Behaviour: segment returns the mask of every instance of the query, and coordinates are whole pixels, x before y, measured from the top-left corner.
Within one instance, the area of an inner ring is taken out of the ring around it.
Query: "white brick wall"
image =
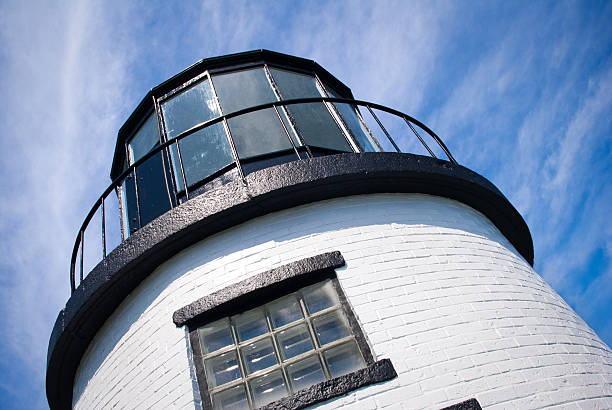
[[[488,219],[471,208],[447,199],[415,194],[383,194],[334,199],[261,217],[193,245],[158,268],[119,307],[96,336],[82,360],[75,378],[73,405],[77,408],[195,408],[198,400],[190,374],[185,330],[172,324],[173,311],[226,286],[282,264],[331,250],[340,250],[348,263],[336,273],[372,347],[376,359],[389,357],[400,375],[397,379],[361,389],[317,407],[358,409],[381,408],[440,408],[475,396],[485,408],[530,408],[550,406],[581,408],[612,408],[612,352],[519,255]]]

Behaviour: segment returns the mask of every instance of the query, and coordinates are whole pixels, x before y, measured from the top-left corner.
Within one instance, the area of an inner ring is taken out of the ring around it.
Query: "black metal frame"
[[[78,232],[71,258],[70,276],[71,292],[76,289],[76,281],[75,277],[77,257],[80,248],[79,278],[82,282],[84,275],[83,268],[85,231],[96,212],[101,208],[101,204],[113,190],[119,189],[124,180],[131,173],[135,175],[135,169],[158,153],[162,152],[162,158],[172,144],[178,145],[178,141],[200,130],[221,122],[227,127],[227,120],[249,113],[265,109],[283,107],[299,104],[322,102],[323,103],[348,104],[354,106],[364,106],[370,111],[393,146],[401,153],[396,143],[377,117],[373,110],[379,110],[402,118],[410,127],[420,141],[424,142],[412,125],[416,125],[426,132],[438,145],[445,153],[450,163],[458,164],[442,140],[430,129],[424,124],[412,117],[399,111],[377,104],[359,100],[323,97],[313,97],[278,101],[250,107],[231,113],[222,115],[218,117],[198,124],[182,132],[173,138],[165,141],[124,170],[106,189],[98,199],[87,215]],[[170,208],[177,206],[179,202],[179,192],[172,182],[173,193],[169,193],[170,203]],[[233,147],[235,163],[243,183],[245,180],[240,160]],[[102,235],[103,258],[106,257],[106,236]],[[305,144],[308,155],[312,159],[311,148]],[[228,127],[226,131],[233,148],[232,138]],[[179,164],[184,179],[184,168],[181,160]],[[188,187],[185,180],[186,198],[189,199]],[[296,152],[296,160],[302,159]],[[166,181],[166,185],[170,190],[170,185]],[[427,150],[433,154],[425,144]],[[105,224],[104,217],[101,223]],[[176,200],[172,201],[173,196]]]

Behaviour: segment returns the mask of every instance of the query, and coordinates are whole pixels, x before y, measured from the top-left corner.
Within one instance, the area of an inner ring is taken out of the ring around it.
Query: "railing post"
[[[189,199],[188,187],[187,186],[186,177],[183,164],[182,157],[180,149],[178,142],[178,138],[175,142],[176,147],[177,151],[177,155],[179,160],[179,164],[181,172],[181,175],[184,186],[184,188],[186,199]]]
[[[284,122],[281,117],[276,104],[273,107],[282,126],[294,150],[297,156],[300,161],[302,159],[289,132],[288,131]]]
[[[406,122],[413,132],[424,146],[433,158],[437,158],[433,151],[432,151],[423,139],[418,133],[409,120],[405,117],[403,117],[404,121]]]
[[[80,276],[79,274],[80,280],[80,284],[83,280],[84,260],[84,230],[80,230],[80,245],[81,249],[80,260]]]
[[[368,104],[367,106],[368,110],[381,128],[387,137],[398,153],[401,153],[401,151],[383,125],[371,108]]]
[[[107,257],[106,256],[106,245],[105,224],[105,203],[104,205],[105,199],[106,198],[102,197],[101,202],[101,210],[102,228],[102,232],[101,230],[102,236],[102,240],[103,258]]]

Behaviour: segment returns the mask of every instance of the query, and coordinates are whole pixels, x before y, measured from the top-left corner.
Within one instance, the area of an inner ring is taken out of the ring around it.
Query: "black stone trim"
[[[444,408],[439,410],[482,410],[482,409],[478,401],[474,398],[473,398],[466,401],[455,404]]]
[[[260,410],[295,410],[302,409],[327,400],[344,395],[352,391],[365,386],[390,380],[398,376],[389,359],[382,359],[364,368],[348,374],[316,384],[306,389],[301,390],[292,395],[269,404],[260,408]]]
[[[252,304],[251,301],[255,301],[256,305],[261,305],[261,294],[275,294],[290,293],[280,289],[291,282],[295,283],[295,279],[299,277],[299,287],[303,287],[308,279],[320,280],[321,275],[324,271],[344,266],[345,261],[340,252],[334,251],[296,261],[261,273],[206,296],[174,312],[173,320],[177,327],[182,326],[186,324],[190,326],[196,321],[206,320],[207,317],[214,316],[220,317],[227,315],[226,311],[236,306],[243,308]]]
[[[162,215],[136,232],[116,248],[86,276],[58,316],[49,341],[46,382],[48,402],[53,409],[67,409],[71,407],[74,375],[83,354],[100,327],[130,292],[158,266],[185,248],[211,235],[262,215],[317,201],[352,195],[379,193],[425,193],[457,200],[481,212],[489,218],[529,263],[533,265],[533,246],[528,227],[518,212],[492,183],[467,168],[445,161],[419,155],[395,153],[352,153],[327,156],[292,162],[260,170],[246,176],[246,183],[234,181],[193,198]]]

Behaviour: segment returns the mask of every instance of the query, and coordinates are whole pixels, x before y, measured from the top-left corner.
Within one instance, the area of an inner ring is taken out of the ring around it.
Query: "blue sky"
[[[263,48],[314,59],[351,87],[356,97],[396,108],[425,122],[443,138],[458,161],[493,181],[526,219],[535,243],[535,268],[610,346],[612,342],[612,222],[612,137],[612,2],[523,1],[445,2],[342,1],[272,2],[245,1],[167,2],[48,2],[4,0],[0,4],[0,94],[6,99],[0,111],[1,180],[0,221],[0,402],[4,408],[45,408],[44,383],[47,342],[57,314],[69,296],[68,267],[75,234],[90,207],[110,181],[108,177],[117,130],[149,89],[203,57]]]

